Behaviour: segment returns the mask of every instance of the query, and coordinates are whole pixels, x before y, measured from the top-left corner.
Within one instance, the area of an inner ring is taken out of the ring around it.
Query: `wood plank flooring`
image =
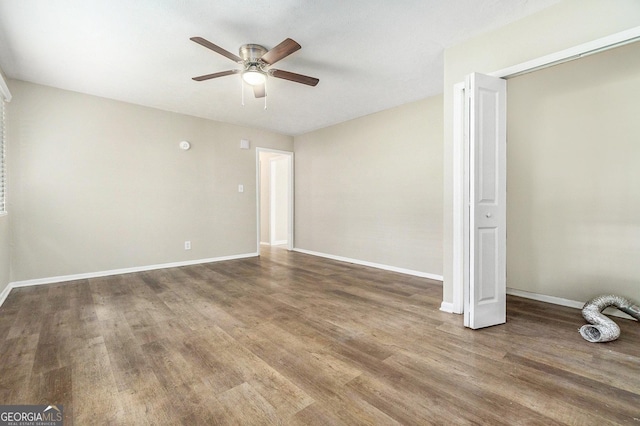
[[[577,332],[583,322],[579,310],[508,297],[508,324],[478,331],[462,328],[462,317],[440,312],[441,284],[428,280],[266,247],[261,257],[131,274],[13,290],[0,310],[0,404],[63,404],[66,425],[109,424],[174,424],[395,425],[462,424],[521,425],[640,425],[640,325],[635,321],[616,319],[623,332],[619,340],[605,344],[586,343]]]

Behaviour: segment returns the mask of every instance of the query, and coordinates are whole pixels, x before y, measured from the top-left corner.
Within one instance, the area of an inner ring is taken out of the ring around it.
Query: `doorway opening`
[[[293,152],[261,148],[257,148],[256,154],[257,186],[257,237],[258,245],[257,250],[260,254],[260,248],[265,246],[285,248],[289,250],[293,249]]]

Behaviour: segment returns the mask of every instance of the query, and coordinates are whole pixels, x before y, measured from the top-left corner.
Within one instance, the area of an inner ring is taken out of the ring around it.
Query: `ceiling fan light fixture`
[[[257,85],[261,85],[265,83],[266,79],[266,73],[259,68],[259,67],[255,65],[251,65],[242,73],[242,77],[244,81],[248,84],[253,86]]]

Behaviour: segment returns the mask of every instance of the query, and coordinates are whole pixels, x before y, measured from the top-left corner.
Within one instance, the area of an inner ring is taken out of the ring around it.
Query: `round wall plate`
[[[185,150],[189,150],[190,148],[190,143],[187,141],[181,141],[179,145],[181,149]]]

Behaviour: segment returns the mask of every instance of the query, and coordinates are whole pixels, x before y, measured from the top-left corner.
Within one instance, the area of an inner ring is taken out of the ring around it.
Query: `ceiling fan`
[[[242,69],[236,69],[193,77],[196,82],[240,73],[244,81],[253,87],[255,98],[266,97],[265,83],[268,76],[279,78],[311,86],[317,86],[319,79],[287,71],[270,68],[273,64],[300,49],[300,45],[292,39],[288,38],[270,50],[260,45],[254,44],[245,44],[240,47],[238,56],[216,45],[201,37],[190,37],[191,40],[242,65]]]

